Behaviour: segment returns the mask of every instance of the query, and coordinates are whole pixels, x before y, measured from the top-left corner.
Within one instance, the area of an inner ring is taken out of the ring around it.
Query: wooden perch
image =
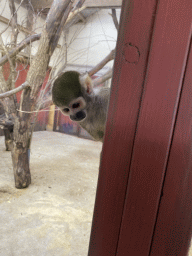
[[[97,86],[103,83],[112,77],[112,70],[108,71],[107,73],[100,77],[93,80],[94,87],[95,86]]]
[[[116,14],[116,9],[112,9],[112,18],[115,26],[118,32],[119,29],[119,26]]]
[[[94,75],[96,73],[106,65],[107,63],[115,58],[115,53],[116,49],[113,49],[101,62],[91,69],[88,73],[90,76]]]
[[[0,95],[0,99],[4,98],[9,97],[26,88],[29,87],[29,84],[26,82],[24,83],[20,86],[12,90],[5,92],[1,94]]]
[[[7,62],[8,60],[8,56],[11,58],[15,56],[29,44],[40,39],[41,35],[42,34],[35,34],[33,35],[32,35],[20,42],[17,47],[16,47],[10,51],[9,50],[8,55],[5,55],[0,59],[0,66],[1,66]]]

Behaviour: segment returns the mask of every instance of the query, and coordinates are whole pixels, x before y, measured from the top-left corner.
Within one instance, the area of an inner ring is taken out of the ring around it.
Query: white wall
[[[68,63],[75,63],[85,65],[95,65],[105,57],[111,50],[115,48],[117,36],[117,31],[113,23],[111,15],[111,9],[104,9],[97,12],[88,18],[87,24],[83,25],[78,24],[70,28],[70,32],[68,38],[69,49],[68,58]],[[72,38],[76,32],[78,34],[73,41]]]
[[[6,24],[1,22],[0,25],[0,32],[1,34],[4,30],[5,31],[2,35],[2,38],[4,42],[6,45],[10,43],[11,39],[11,28]],[[8,1],[4,0],[1,0],[0,3],[0,15],[8,19],[10,19],[11,15],[9,7]],[[21,25],[26,22],[27,12],[25,9],[17,4],[15,4],[16,6],[17,11],[18,15],[16,16],[18,16],[17,21],[18,19],[18,24]],[[22,33],[21,32],[18,36],[18,42],[19,42],[25,38],[24,34]]]
[[[69,64],[77,65],[81,65],[85,67],[85,71],[89,70],[90,66],[94,66],[97,64],[115,48],[117,37],[117,31],[114,25],[111,15],[111,9],[105,9],[98,11],[94,14],[88,18],[86,24],[82,24],[80,23],[71,27],[68,34],[67,38],[68,48],[67,58]],[[113,66],[113,60],[107,64],[108,68]],[[117,10],[118,18],[120,15],[120,10]]]
[[[23,25],[21,26],[28,28],[26,27],[27,21],[27,17],[28,13],[26,9],[19,4],[15,3],[15,5],[17,12],[17,21],[19,25]],[[11,27],[6,24],[2,22],[0,22],[0,33],[2,33],[2,37],[5,45],[8,45],[11,41]],[[11,17],[11,15],[8,2],[7,0],[0,0],[0,15],[8,19],[12,18]],[[42,28],[45,21],[40,16],[36,15],[34,15],[34,21],[35,21],[33,29],[34,32],[39,33],[42,31]],[[18,35],[18,38],[17,43],[20,43],[26,37],[24,32],[22,31],[20,31]],[[32,55],[34,55],[36,53],[38,45],[38,42],[34,42],[32,45]]]

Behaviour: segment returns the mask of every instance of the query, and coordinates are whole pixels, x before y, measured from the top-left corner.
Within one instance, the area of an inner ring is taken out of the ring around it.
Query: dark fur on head
[[[52,89],[52,98],[55,105],[60,106],[64,105],[68,105],[71,100],[75,98],[77,98],[82,95],[81,84],[80,86],[79,77],[79,73],[75,71],[68,71],[64,73],[55,80],[54,85]]]

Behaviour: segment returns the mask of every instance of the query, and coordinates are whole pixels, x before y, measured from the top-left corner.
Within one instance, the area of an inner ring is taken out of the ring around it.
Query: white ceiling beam
[[[96,0],[98,1],[92,0],[85,0],[85,1],[84,5],[89,8],[120,8],[122,4],[122,0]],[[50,8],[53,1],[54,0],[42,0],[38,1],[34,0],[31,0],[32,4],[35,9],[48,8]],[[73,3],[75,4],[78,0],[77,0]]]

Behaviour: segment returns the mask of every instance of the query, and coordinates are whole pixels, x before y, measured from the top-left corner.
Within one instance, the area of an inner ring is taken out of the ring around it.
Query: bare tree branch
[[[112,77],[112,70],[108,71],[107,73],[100,77],[93,80],[94,87],[95,86],[97,86],[103,83]]]
[[[6,83],[3,73],[2,67],[0,67],[0,90],[1,92],[5,92],[7,89]]]
[[[119,29],[119,26],[116,14],[116,9],[112,9],[112,18],[115,26],[118,32]]]
[[[14,46],[16,46],[17,40],[18,31],[17,24],[17,14],[14,2],[14,0],[9,0],[9,6],[11,13],[12,17],[11,19],[11,23],[13,38],[13,42],[12,42]]]
[[[29,85],[27,82],[25,82],[20,86],[18,86],[18,87],[14,89],[0,94],[0,99],[4,98],[9,97],[26,88],[30,86]]]
[[[86,6],[82,6],[84,7],[80,7],[79,9],[76,9],[71,12],[70,13],[68,18],[65,24],[64,29],[68,29],[69,28],[79,20],[79,16],[84,9],[86,9]]]
[[[15,56],[29,44],[40,39],[41,35],[42,34],[36,34],[32,35],[20,42],[17,47],[16,47],[10,51],[9,50],[8,54],[3,56],[0,60],[0,66],[1,66],[7,62],[8,61],[8,57],[12,58],[13,57]]]
[[[72,11],[74,12],[75,10],[81,8],[83,5],[85,1],[86,0],[79,0],[74,6]]]
[[[35,34],[25,39],[15,48],[9,52],[7,52],[7,55],[3,56],[0,60],[0,66],[7,62],[7,60],[14,56],[23,49],[30,43],[40,39],[41,35],[42,34]],[[9,97],[14,94],[28,87],[29,85],[29,83],[25,82],[25,83],[18,87],[14,89],[4,93],[0,94],[0,99],[7,97]],[[70,18],[69,16],[69,20],[76,15],[79,11],[80,10],[76,10]],[[67,19],[66,14],[63,20],[64,25]],[[50,98],[46,104],[47,107],[51,102],[51,100]],[[69,14],[69,10],[68,9],[67,15]],[[56,32],[59,33],[61,33],[61,31]],[[61,28],[62,27],[58,28],[61,29]]]
[[[61,33],[65,24],[69,14],[72,8],[73,1],[69,0],[62,1],[56,0],[55,0],[52,5],[47,17],[46,22],[46,31],[47,31],[50,42],[49,52],[50,56],[51,56],[56,47],[57,44]]]
[[[39,110],[44,109],[50,106],[51,105],[53,105],[52,98],[52,97],[50,94],[49,96],[45,98],[47,99],[42,101],[44,102],[41,102],[40,107],[39,105]]]
[[[58,0],[54,0],[46,20],[45,25],[42,32],[40,41],[38,49],[36,54],[30,66],[27,76],[26,80],[29,84],[30,88],[23,91],[21,98],[20,105],[20,109],[24,111],[31,111],[34,109],[36,100],[37,100],[37,96],[43,83],[49,62],[51,56],[59,40],[59,36],[66,21],[69,13],[72,8],[72,1],[68,0],[64,1]],[[27,119],[30,117],[26,117]]]
[[[26,8],[27,10],[27,27],[30,32],[32,32],[34,23],[34,10],[32,5],[30,4],[27,4]],[[31,56],[31,44],[29,45],[27,45],[24,52],[29,56]],[[25,37],[27,38],[28,37],[28,33],[25,33]],[[30,3],[30,1],[28,2]]]
[[[9,6],[12,18],[11,16],[12,39],[11,46],[12,48],[16,46],[17,42],[18,31],[17,24],[17,14],[15,6],[14,0],[9,0]],[[11,60],[12,59],[8,57],[8,58],[10,65],[10,73],[9,78],[7,82],[7,87],[13,89],[15,88],[15,82],[16,72],[15,68],[16,64],[15,62],[15,58]],[[17,100],[16,95],[13,95],[14,103],[16,107],[17,104]],[[6,52],[6,55],[8,55],[8,51],[4,51]]]
[[[88,73],[90,76],[94,75],[96,73],[106,65],[107,63],[115,58],[115,53],[116,49],[113,49],[101,62],[91,69]]]
[[[8,56],[11,58],[18,54],[21,51],[29,44],[36,41],[40,39],[41,35],[42,34],[34,34],[30,36],[25,39],[18,44],[19,45],[15,47],[15,48],[8,52],[8,55],[5,55],[0,59],[0,66],[1,66],[7,62],[8,60]],[[69,15],[69,16],[65,24],[65,26],[71,21],[74,16],[78,15],[80,11],[81,13],[81,11],[86,8],[84,6],[83,8],[76,10],[71,14],[73,15]]]
[[[72,6],[69,5],[67,8],[67,9],[63,16],[59,27],[58,28],[56,35],[54,37],[53,44],[52,42],[51,49],[52,54],[53,52],[56,47],[60,36],[65,24],[66,24],[66,23],[68,16],[70,13]]]
[[[43,98],[39,98],[38,101],[37,105],[39,105],[39,109],[43,109],[50,106],[50,105],[54,103],[52,101],[51,88],[48,87],[51,86],[51,81],[48,81],[46,87],[47,88],[49,88],[45,95],[44,94]],[[79,0],[76,5],[73,9],[72,13],[71,11],[64,25],[65,28],[70,22],[70,27],[71,25],[71,20],[73,24],[72,18],[73,19],[76,16],[83,10],[87,7],[82,7],[82,6],[85,1],[86,0]],[[57,76],[63,71],[66,66],[67,60],[67,50],[66,39],[66,35],[65,37],[65,44],[66,48],[65,55],[65,59],[64,63],[57,73]]]
[[[10,58],[6,47],[5,46],[1,36],[0,34],[0,41],[1,45],[3,48],[7,56],[10,66],[11,71],[10,72],[12,84],[12,87],[15,83],[14,75],[15,73],[13,64]]]

